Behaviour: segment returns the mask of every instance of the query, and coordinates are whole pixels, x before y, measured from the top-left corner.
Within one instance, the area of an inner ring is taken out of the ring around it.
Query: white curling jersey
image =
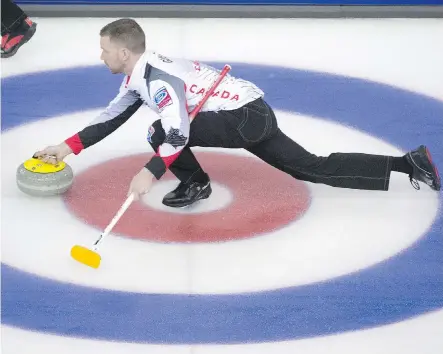
[[[180,95],[176,99],[185,99],[189,114],[195,106],[199,103],[215,81],[219,75],[219,70],[200,62],[177,58],[169,58],[154,52],[147,52],[140,59],[135,68],[132,76],[128,82],[128,88],[132,88],[136,89],[145,84],[142,79],[150,81],[148,87],[150,93],[146,96],[148,102],[150,97],[154,102],[154,109],[156,105],[156,91],[165,83],[169,84],[176,94],[179,94],[182,89],[185,93],[184,97]],[[201,110],[202,112],[207,111],[230,110],[238,108],[264,95],[263,91],[251,82],[241,79],[232,76],[228,73],[218,86]],[[175,83],[175,79],[179,79],[180,83]],[[134,74],[137,79],[133,81]],[[158,108],[162,111],[163,106]]]
[[[85,128],[65,141],[77,155],[82,150],[98,142],[113,132],[133,115],[141,105],[145,104],[159,114],[166,138],[154,157],[146,166],[158,179],[163,175],[168,167],[178,156],[189,140],[190,125],[189,114],[201,100],[219,76],[220,71],[203,63],[185,59],[169,58],[155,52],[147,51],[138,60],[130,76],[125,76],[123,80],[118,94],[101,114]],[[264,96],[264,92],[251,82],[233,77],[228,73],[220,83],[211,96],[205,103],[200,112],[210,111],[231,110],[239,108],[246,104]]]

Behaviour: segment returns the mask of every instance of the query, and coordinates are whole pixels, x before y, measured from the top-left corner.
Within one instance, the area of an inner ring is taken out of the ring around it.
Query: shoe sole
[[[430,165],[432,168],[434,173],[433,174],[434,179],[436,182],[436,190],[439,191],[440,191],[441,187],[441,181],[438,169],[437,168],[433,162],[433,160],[430,152],[428,148],[426,147],[425,149]]]
[[[188,203],[182,204],[184,203],[169,203],[162,201],[162,205],[163,204],[169,207],[179,208],[183,208],[191,205],[195,203],[200,200],[208,199],[211,194],[212,194],[212,190],[210,185],[209,184],[206,188],[202,189],[198,195],[197,195],[196,199]]]

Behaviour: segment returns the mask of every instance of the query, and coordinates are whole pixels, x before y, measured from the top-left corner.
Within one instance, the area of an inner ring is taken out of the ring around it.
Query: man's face
[[[100,58],[108,67],[113,74],[122,73],[124,66],[124,60],[125,56],[124,49],[115,42],[111,42],[110,38],[108,36],[100,37],[100,44],[102,51]]]

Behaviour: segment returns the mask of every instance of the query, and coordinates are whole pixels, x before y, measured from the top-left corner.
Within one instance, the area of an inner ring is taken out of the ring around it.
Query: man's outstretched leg
[[[418,180],[438,191],[441,187],[441,182],[437,169],[433,164],[430,154],[426,147],[422,146],[399,157],[358,153],[333,153],[325,157],[315,155],[308,152],[278,129],[276,133],[269,139],[247,149],[252,153],[273,166],[301,180],[329,185],[335,187],[368,190],[388,190],[391,172],[396,171],[408,175],[415,189],[419,189]]]
[[[180,180],[178,187],[164,196],[162,203],[170,207],[184,207],[192,204],[198,200],[208,198],[212,192],[209,176],[204,172],[196,158],[188,146],[183,149],[183,150],[177,159],[169,166],[169,170]],[[153,123],[148,134],[148,140],[154,150],[157,151],[159,146],[164,142],[166,136],[159,119]]]

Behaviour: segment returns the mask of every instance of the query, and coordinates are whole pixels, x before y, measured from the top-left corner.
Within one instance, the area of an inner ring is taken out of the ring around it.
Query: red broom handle
[[[226,64],[220,73],[219,77],[217,79],[212,86],[206,93],[203,98],[199,103],[191,112],[189,116],[190,121],[192,121],[199,112],[203,106],[209,98],[226,75],[231,69],[230,65]]]

